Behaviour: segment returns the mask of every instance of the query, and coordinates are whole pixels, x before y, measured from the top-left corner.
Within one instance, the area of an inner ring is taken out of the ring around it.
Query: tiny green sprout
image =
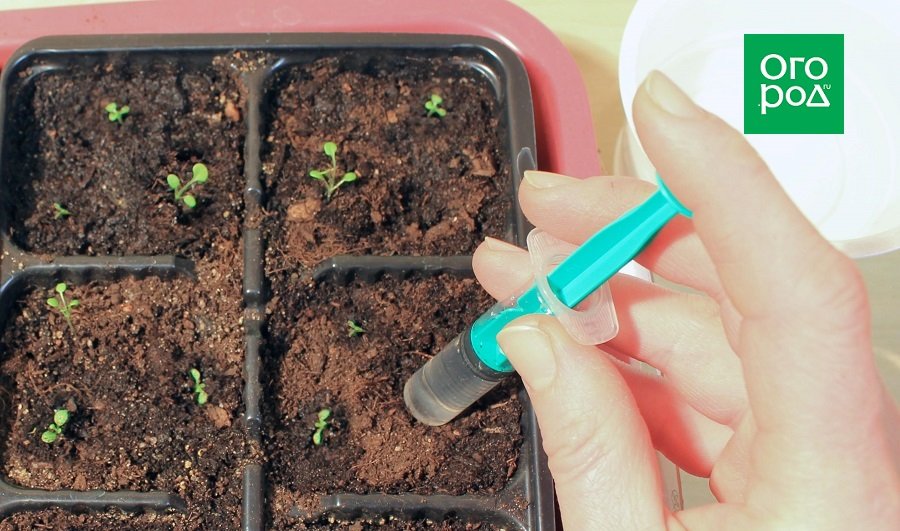
[[[348,337],[352,337],[363,334],[367,331],[362,327],[352,320],[348,320],[347,323],[349,330]]]
[[[41,435],[41,439],[44,443],[51,444],[57,440],[60,435],[62,435],[63,428],[69,419],[69,412],[65,409],[58,409],[54,411],[53,421]]]
[[[125,105],[119,108],[117,102],[111,102],[104,107],[104,109],[108,114],[108,118],[110,122],[114,122],[118,121],[119,123],[123,123],[123,117],[128,114],[130,110],[129,106]]]
[[[53,207],[55,212],[54,215],[54,219],[61,219],[71,215],[71,212],[65,208],[59,203],[53,203]]]
[[[57,283],[54,289],[56,295],[47,299],[46,303],[50,307],[58,310],[63,317],[72,332],[74,333],[74,329],[72,325],[71,317],[72,309],[79,306],[80,303],[78,299],[72,299],[67,301],[64,294],[67,290],[67,285],[65,282]]]
[[[431,94],[430,99],[424,103],[424,108],[428,111],[427,116],[430,117],[436,115],[440,118],[444,117],[447,113],[446,109],[439,107],[443,102],[443,98],[437,94]]]
[[[323,441],[323,433],[326,427],[330,426],[331,410],[327,408],[322,408],[317,414],[317,419],[314,425],[315,426],[315,430],[312,436],[312,442],[317,446],[321,445]]]
[[[189,208],[194,208],[197,203],[195,197],[186,193],[196,185],[204,183],[208,180],[208,169],[203,163],[195,163],[192,168],[192,178],[182,186],[180,178],[174,174],[167,175],[167,183],[174,192],[174,197],[177,203],[180,199]]]
[[[198,405],[204,405],[208,400],[208,395],[205,389],[205,383],[203,383],[201,374],[199,370],[195,368],[190,368],[189,374],[194,383],[193,392]]]
[[[325,188],[326,200],[330,200],[339,187],[346,183],[356,181],[358,176],[355,172],[347,172],[338,180],[338,171],[336,157],[338,146],[333,142],[328,141],[323,144],[323,152],[330,158],[331,166],[325,169],[314,169],[309,171],[309,176],[322,182]]]

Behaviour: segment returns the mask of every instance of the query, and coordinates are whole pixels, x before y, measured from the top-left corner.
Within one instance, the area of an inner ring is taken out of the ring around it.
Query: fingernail
[[[571,177],[542,171],[529,170],[524,172],[524,181],[533,188],[544,189],[562,185],[569,184],[578,180]]]
[[[665,74],[654,70],[648,76],[643,86],[653,101],[661,108],[669,113],[680,117],[687,118],[696,117],[701,113],[701,109],[674,83],[665,75]]]
[[[548,388],[554,380],[557,370],[555,355],[549,335],[535,326],[527,324],[514,324],[503,329],[497,336],[497,340],[501,348],[522,378],[528,388],[538,391]]]
[[[491,251],[506,252],[517,252],[522,251],[522,249],[512,244],[490,237],[486,237],[484,243]]]

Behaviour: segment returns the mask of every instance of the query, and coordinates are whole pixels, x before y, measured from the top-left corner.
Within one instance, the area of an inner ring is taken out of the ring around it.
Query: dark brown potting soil
[[[67,294],[81,300],[73,315],[74,332],[46,302],[50,289],[27,290],[11,313],[0,341],[0,472],[17,485],[45,489],[169,491],[187,500],[187,514],[72,514],[56,509],[15,514],[0,520],[0,531],[34,529],[220,530],[240,528],[242,465],[266,460],[268,529],[495,530],[495,526],[452,520],[331,522],[315,510],[323,493],[495,494],[515,472],[521,443],[519,383],[511,378],[459,419],[438,429],[420,425],[405,411],[401,392],[406,379],[493,302],[474,280],[445,277],[342,286],[310,283],[309,268],[332,255],[468,255],[486,235],[511,239],[512,187],[494,89],[469,66],[445,60],[407,59],[365,63],[343,56],[283,69],[267,92],[262,179],[266,196],[261,217],[247,207],[247,224],[264,228],[270,299],[264,359],[264,453],[250,444],[240,425],[243,351],[240,242],[245,213],[243,163],[246,93],[239,79],[242,61],[218,61],[211,65],[154,63],[133,57],[76,69],[40,72],[9,109],[3,210],[13,241],[27,251],[42,254],[179,254],[196,260],[199,280],[144,278],[71,285]],[[337,171],[355,171],[360,178],[341,187],[329,201],[308,171],[330,165],[321,145],[328,140],[338,144]],[[193,191],[199,205],[192,211],[175,202],[165,180],[169,172],[186,179],[197,161],[208,165],[210,180]],[[41,442],[40,435],[60,407],[72,411],[62,437],[52,445]],[[194,366],[202,371],[211,402],[197,406],[187,372]],[[311,441],[317,411],[326,407],[334,413],[319,447]],[[102,108],[112,100],[132,108],[122,123],[111,123]],[[446,117],[428,117],[423,105],[432,93],[443,96]],[[53,203],[61,203],[72,215],[55,220]],[[350,337],[347,320],[360,324],[366,332]],[[309,517],[291,518],[298,509]]]
[[[177,521],[173,516],[153,513],[130,514],[117,510],[106,512],[74,514],[60,509],[47,509],[38,511],[17,513],[0,522],[0,531],[145,531],[169,531],[187,529],[210,530],[237,530],[238,526],[227,520],[211,521],[209,527],[191,525],[184,521]]]
[[[25,250],[46,254],[179,254],[197,258],[205,256],[214,237],[238,239],[242,213],[244,113],[245,96],[237,81],[237,69],[229,66],[193,65],[147,61],[131,56],[126,60],[40,73],[7,110],[8,118],[4,201],[13,240]],[[199,204],[192,210],[176,202],[165,177],[172,172],[186,182],[196,162],[207,164],[210,179],[192,191]],[[131,107],[122,123],[110,122],[104,108],[110,101]],[[72,212],[69,217],[54,219],[54,202]]]
[[[310,267],[326,257],[340,254],[411,255],[470,254],[486,235],[507,239],[512,203],[508,158],[498,132],[500,122],[496,96],[487,80],[473,75],[471,67],[435,61],[409,59],[392,63],[366,63],[348,71],[342,58],[330,58],[286,70],[277,79],[269,99],[268,118],[272,121],[266,139],[263,169],[264,185],[270,193],[266,209],[280,219],[269,240],[280,244],[269,252],[270,269],[283,270],[299,262]],[[327,201],[322,183],[308,176],[311,169],[327,169],[331,163],[322,150],[326,140],[338,144],[337,170],[340,175],[353,170],[359,179],[344,185]],[[447,113],[443,118],[426,116],[424,102],[433,94],[442,95]]]
[[[467,523],[457,519],[449,519],[441,521],[421,520],[408,520],[393,518],[385,518],[372,520],[354,521],[343,521],[327,518],[313,524],[301,524],[286,527],[285,529],[294,529],[306,531],[334,531],[338,530],[351,531],[499,531],[503,528],[488,523]]]
[[[265,351],[268,379],[264,382],[268,397],[275,397],[267,419],[270,496],[276,527],[286,525],[285,515],[294,507],[314,513],[320,494],[340,492],[373,493],[494,493],[502,489],[515,470],[521,439],[520,425],[521,405],[517,397],[517,380],[510,379],[455,421],[437,428],[419,424],[405,409],[401,392],[406,379],[492,303],[489,297],[473,279],[442,277],[403,281],[387,278],[373,285],[356,282],[346,287],[325,283],[272,300],[268,343]],[[328,407],[334,415],[319,447],[311,439],[318,410]],[[366,329],[361,335],[349,336],[348,319]]]
[[[76,515],[56,509],[50,509],[31,513],[18,514],[0,522],[0,531],[31,531],[35,530],[72,531],[103,531],[123,529],[133,529],[163,531],[171,530],[172,527],[165,516],[146,514],[131,517],[127,528],[122,528],[122,518],[128,516],[117,512],[109,514],[86,514]],[[349,522],[324,520],[313,524],[301,524],[284,528],[313,531],[494,531],[500,531],[504,528],[490,524],[476,523],[467,523],[454,519],[436,522],[428,520],[409,521],[397,519]]]
[[[2,339],[0,365],[2,473],[18,486],[47,489],[167,491],[182,497],[188,504],[187,514],[145,515],[134,521],[119,520],[118,529],[236,529],[240,521],[241,480],[242,464],[256,453],[247,447],[240,427],[243,348],[240,296],[240,270],[234,267],[239,256],[237,248],[216,250],[222,256],[231,256],[217,267],[198,264],[197,281],[186,278],[164,280],[153,277],[70,286],[65,295],[81,302],[73,311],[71,330],[58,312],[46,306],[50,288],[27,291],[9,319]],[[4,529],[29,528],[23,522],[39,523],[43,517],[67,524],[52,529],[81,529],[77,516],[48,516],[44,513],[20,514],[3,521]],[[58,408],[69,409],[71,417],[59,439],[51,445],[41,441],[41,436]],[[200,370],[210,399],[206,405],[197,405],[188,373],[192,367]]]

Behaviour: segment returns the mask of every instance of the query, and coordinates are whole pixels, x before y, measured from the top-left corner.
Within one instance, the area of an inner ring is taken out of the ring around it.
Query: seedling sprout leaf
[[[189,371],[189,377],[194,381],[193,392],[195,399],[198,405],[205,405],[208,401],[208,394],[205,390],[205,384],[202,380],[202,376],[199,370],[200,369],[192,368]]]
[[[52,296],[46,300],[47,305],[53,309],[57,309],[64,319],[70,329],[74,334],[74,329],[71,320],[72,309],[79,306],[80,302],[76,299],[74,299],[67,301],[64,294],[67,290],[67,286],[65,282],[62,282],[55,285],[54,290],[57,294],[57,296]]]
[[[71,215],[71,212],[65,208],[59,203],[53,203],[54,213],[54,219],[61,219]]]
[[[208,169],[204,164],[200,163],[195,163],[192,168],[192,172],[193,180],[199,183],[205,183],[208,178]]]
[[[443,98],[436,94],[431,94],[430,99],[424,103],[424,108],[428,111],[427,116],[429,117],[435,115],[439,117],[443,117],[447,114],[446,110],[440,107],[443,102]]]
[[[347,172],[339,179],[338,167],[336,157],[338,147],[336,142],[328,141],[323,144],[322,150],[330,159],[331,163],[329,167],[322,169],[313,169],[309,170],[309,176],[314,179],[321,181],[325,189],[326,200],[330,200],[339,187],[345,183],[355,181],[358,175],[354,172]]]
[[[54,413],[53,421],[41,435],[41,440],[47,444],[51,444],[57,440],[62,433],[64,425],[68,422],[70,414],[67,409],[56,409]]]
[[[349,330],[348,337],[353,337],[362,334],[366,332],[362,327],[352,320],[348,320],[347,325]]]
[[[182,185],[181,179],[175,174],[169,174],[166,179],[169,187],[173,190],[175,202],[182,201],[187,207],[192,209],[197,205],[197,201],[195,197],[186,193],[196,186],[207,182],[209,176],[207,167],[202,163],[195,163],[192,168],[192,178]]]
[[[131,107],[124,105],[119,108],[117,102],[111,102],[105,106],[104,109],[108,114],[108,120],[111,122],[117,122],[122,123],[125,115],[129,113]]]
[[[57,409],[54,414],[54,421],[53,421],[56,426],[61,428],[63,426],[68,422],[69,418],[69,414],[68,410],[64,409]]]
[[[327,408],[323,408],[317,412],[317,419],[314,424],[315,430],[312,436],[312,441],[314,445],[318,446],[322,444],[323,436],[323,431],[327,428],[329,424],[328,420],[331,415],[331,410]]]

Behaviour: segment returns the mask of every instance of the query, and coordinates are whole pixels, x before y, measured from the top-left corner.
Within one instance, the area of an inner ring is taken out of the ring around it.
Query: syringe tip
[[[471,343],[467,341],[469,334],[468,328],[415,373],[404,385],[404,400],[409,411],[418,421],[431,426],[437,426],[445,424],[453,419],[498,384],[507,375],[486,368],[471,359],[475,354],[471,351]]]

